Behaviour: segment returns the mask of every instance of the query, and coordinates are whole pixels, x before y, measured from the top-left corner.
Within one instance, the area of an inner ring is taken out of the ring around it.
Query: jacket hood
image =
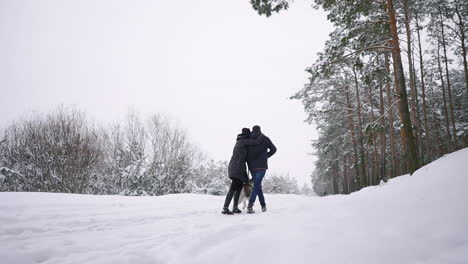
[[[262,133],[259,131],[254,131],[250,133],[250,137],[251,139],[255,139],[259,137]]]

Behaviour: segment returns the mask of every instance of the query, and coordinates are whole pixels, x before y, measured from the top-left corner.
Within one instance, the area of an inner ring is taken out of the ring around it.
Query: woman
[[[235,213],[241,213],[241,210],[239,210],[238,205],[239,197],[244,183],[248,182],[248,177],[246,169],[247,150],[247,146],[252,145],[256,145],[262,142],[265,136],[262,133],[257,139],[249,139],[250,134],[250,130],[247,128],[243,128],[242,133],[237,136],[237,140],[233,150],[233,154],[229,163],[228,172],[228,176],[232,181],[228,195],[227,193],[222,213],[222,214],[226,214],[231,215]],[[228,208],[233,197],[234,197],[233,211],[230,211]]]

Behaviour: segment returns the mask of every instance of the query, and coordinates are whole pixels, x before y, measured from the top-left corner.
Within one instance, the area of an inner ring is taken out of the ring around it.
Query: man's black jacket
[[[250,170],[257,169],[268,169],[268,158],[269,158],[276,153],[277,149],[269,138],[266,135],[263,140],[257,145],[252,145],[248,146],[247,162]],[[261,135],[261,131],[255,131],[250,134],[250,139],[257,139]]]

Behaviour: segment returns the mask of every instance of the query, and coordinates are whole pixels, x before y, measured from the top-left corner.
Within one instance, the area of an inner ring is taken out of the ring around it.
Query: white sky
[[[309,141],[317,136],[313,127],[304,123],[305,115],[300,101],[292,101],[287,98],[304,86],[307,75],[303,70],[313,62],[332,29],[323,12],[310,7],[311,1],[296,0],[289,11],[267,18],[258,16],[247,0],[124,1],[120,0],[0,0],[0,127],[33,111],[49,111],[61,104],[75,106],[98,122],[111,122],[123,118],[131,106],[143,115],[162,112],[176,119],[187,131],[195,143],[213,159],[229,160],[239,129],[259,124],[278,148],[278,153],[269,162],[271,172],[288,173],[302,183],[309,183],[313,165],[313,157],[306,154],[312,152]]]

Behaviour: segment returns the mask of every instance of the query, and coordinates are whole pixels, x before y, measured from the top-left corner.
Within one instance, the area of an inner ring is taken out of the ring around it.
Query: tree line
[[[0,191],[50,192],[92,194],[110,194],[138,196],[143,195],[163,195],[173,193],[196,193],[218,195],[226,195],[230,182],[227,173],[228,162],[210,160],[191,142],[185,131],[167,117],[155,114],[143,119],[134,111],[129,111],[123,122],[117,122],[107,126],[99,125],[90,121],[82,111],[62,106],[47,114],[36,114],[25,119],[15,121],[6,127],[0,139]],[[295,178],[273,175],[267,182],[266,192],[283,193],[300,193]],[[311,192],[307,187],[302,187],[304,191]]]
[[[333,193],[350,193],[367,186],[374,185],[393,177],[413,172],[422,166],[448,153],[468,146],[468,77],[466,43],[468,14],[468,7],[464,1],[458,0],[447,1],[443,0],[416,1],[402,0],[315,0],[313,6],[324,10],[334,27],[323,51],[318,54],[318,59],[306,70],[309,74],[309,80],[302,89],[291,97],[302,101],[307,116],[307,122],[315,124],[319,133],[318,139],[313,142],[317,157],[316,168],[312,175],[313,188],[318,194]],[[292,1],[286,0],[251,0],[252,6],[259,14],[269,16],[276,12],[287,9]]]
[[[0,191],[30,191],[99,194],[144,195],[158,195],[191,191],[201,188],[211,188],[200,181],[198,173],[206,174],[206,170],[215,170],[222,165],[214,165],[204,160],[203,156],[189,140],[185,132],[169,119],[159,115],[153,115],[143,121],[133,110],[129,112],[124,122],[113,124],[107,127],[96,125],[89,121],[83,113],[73,108],[60,107],[53,112],[46,114],[36,114],[30,118],[14,122],[5,129],[0,144]],[[223,165],[217,178],[226,177]]]

